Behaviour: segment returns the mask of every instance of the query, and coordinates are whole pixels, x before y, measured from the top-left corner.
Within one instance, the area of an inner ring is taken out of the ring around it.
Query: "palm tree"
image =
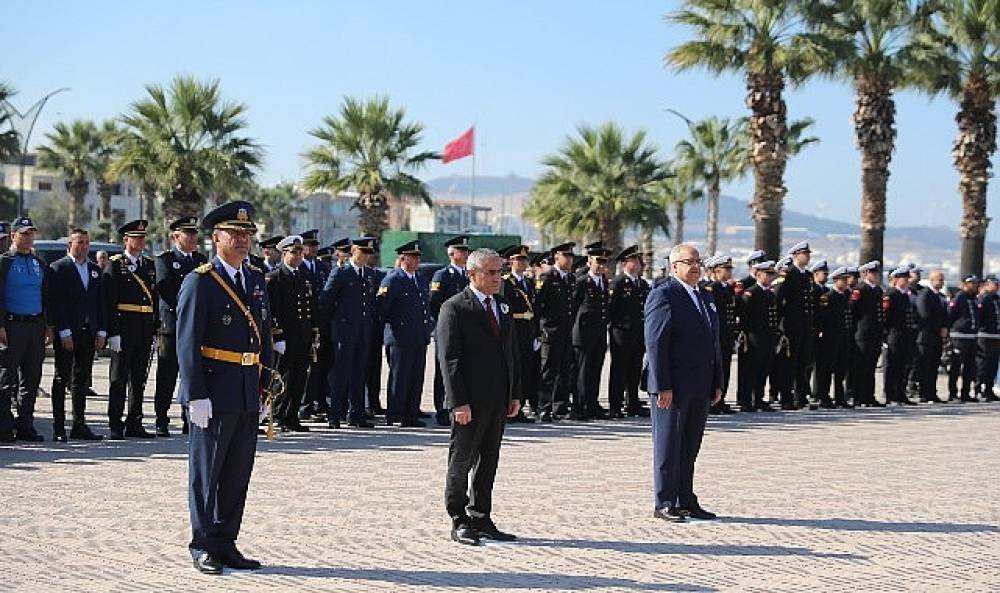
[[[70,123],[60,122],[55,124],[52,131],[46,134],[46,143],[38,148],[38,166],[42,169],[53,171],[65,177],[65,186],[71,197],[67,221],[68,231],[79,226],[80,215],[89,186],[88,179],[97,167],[98,155],[100,147],[100,133],[96,125],[90,120],[75,120]]]
[[[1000,94],[1000,0],[940,0],[940,10],[923,21],[915,40],[913,56],[915,62],[914,73],[919,87],[933,94],[946,93],[960,103],[956,118],[958,133],[952,149],[953,162],[960,175],[959,189],[963,200],[963,212],[960,230],[962,241],[960,274],[982,274],[985,240],[989,219],[986,215],[987,186],[992,172],[991,159],[997,148],[996,99]]]
[[[678,165],[705,187],[707,195],[707,219],[706,255],[715,255],[717,248],[717,241],[720,193],[722,184],[743,176],[749,167],[747,134],[745,118],[734,120],[725,118],[710,117],[696,122],[688,122],[691,137],[680,141],[675,148]]]
[[[11,120],[9,108],[7,102],[15,93],[14,89],[6,83],[0,81],[0,163],[12,161],[14,157],[20,154],[20,142],[19,135],[14,128]]]
[[[98,145],[94,160],[95,167],[92,173],[96,181],[96,187],[100,200],[98,218],[98,231],[95,237],[99,240],[110,241],[113,236],[111,209],[111,199],[116,177],[112,174],[112,166],[118,157],[125,136],[123,130],[115,120],[105,120],[101,125],[98,131]]]
[[[861,233],[860,261],[882,260],[886,219],[887,184],[890,173],[889,168],[896,136],[894,91],[908,85],[912,79],[909,59],[913,29],[918,20],[926,17],[926,3],[909,0],[819,0],[805,4],[805,16],[815,34],[807,38],[816,52],[825,56],[821,61],[825,66],[824,71],[846,78],[854,84],[856,108],[853,115],[856,143],[862,157]]]
[[[646,132],[640,131],[628,138],[617,124],[610,122],[597,127],[579,126],[575,137],[568,137],[561,151],[542,160],[546,170],[535,185],[530,205],[525,215],[541,225],[551,227],[563,236],[603,241],[605,246],[614,251],[621,248],[626,226],[645,224],[669,230],[666,212],[657,202],[658,185],[670,175],[656,156],[657,148],[646,140]]]
[[[306,191],[328,191],[335,195],[344,191],[355,190],[359,195],[353,206],[360,211],[359,224],[362,233],[378,237],[388,228],[388,208],[390,198],[418,198],[433,207],[427,186],[414,174],[430,160],[440,158],[437,153],[429,151],[415,152],[422,139],[423,123],[405,121],[405,109],[391,107],[387,97],[377,96],[364,101],[349,97],[345,99],[338,116],[326,116],[321,125],[309,133],[321,142],[303,155],[309,168],[303,184]]]
[[[754,171],[755,188],[752,207],[755,224],[755,246],[774,258],[780,250],[781,218],[785,193],[784,176],[787,153],[787,115],[783,92],[786,82],[800,83],[817,70],[816,56],[804,42],[805,34],[799,8],[802,0],[686,0],[682,9],[667,16],[668,21],[692,28],[697,39],[683,43],[669,51],[665,57],[666,64],[679,72],[701,66],[717,74],[730,71],[742,72],[745,76],[747,92],[746,101],[751,113],[748,125],[750,141],[749,152]]]
[[[129,112],[120,119],[132,137],[131,148],[126,158],[131,163],[120,165],[120,169],[142,169],[144,178],[154,186],[165,188],[163,215],[167,221],[184,216],[201,216],[208,197],[214,194],[224,194],[244,182],[251,180],[263,157],[263,149],[253,140],[245,135],[247,105],[236,102],[222,102],[219,80],[204,82],[188,76],[178,76],[172,80],[168,88],[153,84],[146,86],[147,97],[132,104]],[[135,162],[141,158],[146,162]]]
[[[258,220],[266,221],[269,226],[268,233],[274,235],[280,234],[285,235],[290,233],[293,219],[296,213],[303,212],[307,209],[304,203],[305,197],[292,182],[283,182],[271,187],[257,187],[249,193],[247,198],[256,208]]]

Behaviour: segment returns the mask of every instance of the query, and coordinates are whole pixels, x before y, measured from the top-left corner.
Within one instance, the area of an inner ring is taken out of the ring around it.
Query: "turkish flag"
[[[466,132],[446,145],[442,154],[442,162],[445,163],[460,159],[473,154],[474,150],[475,134],[474,127],[470,127]]]

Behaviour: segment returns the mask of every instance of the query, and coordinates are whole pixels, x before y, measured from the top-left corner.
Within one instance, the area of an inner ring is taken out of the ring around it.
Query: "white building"
[[[356,192],[342,192],[335,197],[326,192],[318,192],[310,195],[305,199],[307,209],[294,217],[292,232],[297,233],[313,229],[319,229],[319,236],[321,245],[327,245],[344,237],[357,237],[359,233],[357,209],[352,208],[358,196]]]
[[[485,206],[474,206],[464,201],[435,200],[433,209],[422,202],[412,202],[409,207],[409,230],[420,232],[462,233],[466,232],[488,234],[493,233],[493,228],[489,221],[492,208]]]

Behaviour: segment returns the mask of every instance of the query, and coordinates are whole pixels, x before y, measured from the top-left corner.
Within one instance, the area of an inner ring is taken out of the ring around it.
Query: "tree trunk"
[[[359,225],[361,234],[378,238],[381,242],[382,233],[389,228],[388,215],[388,203],[384,196],[378,195],[360,196],[357,203],[359,211]]]
[[[996,104],[991,94],[987,78],[974,74],[965,81],[959,111],[956,117],[959,132],[953,147],[953,162],[960,175],[959,189],[963,200],[963,212],[960,230],[962,240],[960,270],[963,276],[970,274],[982,275],[983,270],[985,237],[990,220],[986,215],[986,207],[988,180],[991,174],[991,157],[997,148]]]
[[[862,178],[860,263],[875,260],[884,262],[884,237],[886,222],[887,184],[890,173],[889,166],[892,156],[896,134],[895,123],[895,108],[892,85],[884,79],[876,77],[860,77],[855,81],[856,93],[856,109],[853,115],[856,143],[862,157]]]
[[[97,184],[98,193],[100,197],[98,217],[98,227],[97,240],[110,241],[113,234],[111,215],[111,201],[112,185],[103,179],[98,179]]]
[[[612,216],[610,217],[605,217],[601,220],[600,227],[600,235],[599,240],[603,242],[604,247],[610,250],[612,253],[611,257],[616,256],[621,250],[623,246],[623,231],[621,221],[619,218]]]
[[[684,201],[679,201],[675,203],[675,221],[674,246],[684,242],[685,205]]]
[[[163,217],[165,221],[173,221],[183,217],[190,216],[198,218],[202,217],[205,203],[203,198],[198,191],[186,184],[179,183],[175,184],[169,196],[164,201],[162,208]]]
[[[717,244],[719,209],[720,185],[719,179],[716,177],[712,179],[708,188],[707,215],[706,246],[706,256],[715,256],[717,249]]]
[[[639,239],[639,249],[643,265],[643,277],[651,280],[654,269],[654,251],[653,242],[654,228],[650,226],[642,226]]]
[[[782,206],[786,190],[783,179],[786,163],[786,143],[787,139],[786,106],[782,96],[784,84],[783,75],[775,70],[747,74],[747,93],[746,102],[751,111],[751,115],[748,126],[750,135],[750,153],[754,171],[755,190],[751,207],[755,228],[755,248],[764,250],[769,258],[776,260],[780,252]]]
[[[65,182],[65,186],[71,197],[67,218],[67,237],[70,231],[71,231],[79,226],[80,215],[82,211],[86,194],[90,186],[84,177],[78,177]]]

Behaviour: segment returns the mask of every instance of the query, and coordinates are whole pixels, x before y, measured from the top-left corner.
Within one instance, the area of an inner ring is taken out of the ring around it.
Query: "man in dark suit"
[[[432,277],[429,291],[428,302],[432,318],[436,320],[443,302],[462,291],[469,283],[465,267],[466,261],[470,250],[467,235],[459,235],[445,241],[449,261],[448,265],[437,270]],[[434,395],[435,417],[437,426],[448,426],[450,422],[449,410],[444,406],[444,385],[440,367],[435,361]]]
[[[83,440],[102,440],[102,436],[94,434],[85,422],[86,400],[91,384],[95,350],[103,349],[107,336],[100,267],[88,260],[90,240],[87,230],[75,229],[69,235],[68,254],[51,265],[51,316],[58,339],[54,340],[55,368],[51,394],[53,410],[53,439],[58,442],[66,442],[65,419],[65,397],[67,389],[71,391],[73,420],[69,438]]]
[[[930,274],[928,287],[921,291],[916,300],[916,307],[918,331],[917,336],[917,379],[920,395],[919,400],[924,403],[944,403],[938,398],[936,389],[937,377],[942,355],[943,343],[948,334],[948,320],[947,297],[942,291],[944,284],[944,274],[940,271],[935,271]]]
[[[517,537],[498,530],[491,517],[492,493],[506,418],[515,416],[519,410],[519,355],[509,306],[498,294],[501,281],[501,260],[497,253],[489,249],[478,249],[468,257],[470,285],[443,304],[437,323],[437,355],[445,384],[447,404],[453,415],[445,493],[446,509],[452,521],[451,537],[454,541],[468,545],[479,545],[482,538],[509,542]]]
[[[222,204],[204,217],[203,228],[211,230],[218,257],[199,267],[182,282],[177,309],[177,349],[180,372],[179,401],[188,407],[190,425],[188,503],[193,536],[188,546],[196,569],[205,574],[221,574],[224,566],[236,569],[258,569],[261,562],[245,557],[235,545],[240,530],[256,449],[258,423],[266,412],[260,398],[265,373],[272,366],[271,315],[263,272],[245,262],[256,227],[252,219],[254,210],[250,203],[238,201]]]
[[[178,370],[176,347],[176,316],[177,296],[184,277],[207,260],[206,256],[198,252],[198,222],[196,217],[183,217],[170,224],[170,228],[175,247],[161,253],[155,258],[156,286],[159,299],[160,322],[154,406],[156,418],[156,436],[161,437],[170,437],[168,412],[173,399]],[[182,431],[185,435],[189,431],[186,418],[182,412]]]
[[[419,408],[422,392],[426,360],[426,351],[433,329],[432,319],[429,313],[425,295],[416,275],[420,260],[420,241],[412,241],[397,247],[396,251],[400,258],[400,266],[385,277],[376,295],[377,308],[380,319],[384,321],[384,342],[388,348],[390,369],[388,403],[386,418],[387,425],[398,423],[403,427],[424,427]]]
[[[654,517],[673,522],[684,522],[688,517],[706,520],[716,519],[716,515],[701,507],[693,489],[695,463],[701,444],[710,404],[722,400],[722,372],[716,307],[709,294],[698,287],[701,271],[701,262],[698,251],[690,245],[680,244],[670,251],[671,278],[652,290],[646,302],[644,331],[648,363],[648,390],[655,405],[652,412],[654,460]]]
[[[371,318],[375,308],[375,291],[374,276],[367,264],[373,249],[374,237],[362,237],[352,241],[350,260],[342,266],[334,267],[320,296],[320,306],[332,320],[330,334],[335,340],[333,347],[334,354],[333,393],[329,423],[330,427],[339,429],[339,421],[332,416],[346,414],[349,425],[358,428],[372,428],[365,415],[364,394],[365,371],[367,367],[371,337],[374,330]]]

